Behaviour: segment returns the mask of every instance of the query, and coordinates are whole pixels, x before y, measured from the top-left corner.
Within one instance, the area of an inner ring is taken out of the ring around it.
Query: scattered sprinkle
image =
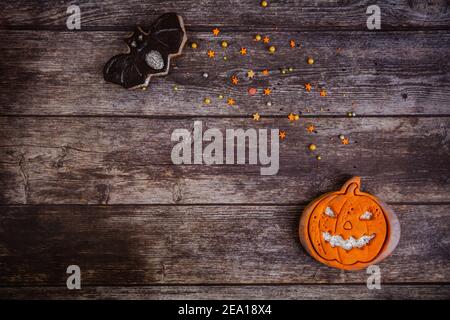
[[[260,116],[259,113],[253,113],[252,116],[253,120],[258,121],[260,120]]]
[[[276,51],[276,47],[274,46],[270,46],[268,49],[270,53],[275,53]]]
[[[320,94],[321,97],[323,97],[327,96],[327,91],[325,89],[321,89]]]
[[[247,77],[251,79],[255,76],[255,72],[253,70],[249,70],[247,73]]]
[[[273,106],[272,105],[272,102],[269,101],[265,104],[269,107]]]
[[[248,90],[248,94],[251,95],[255,95],[257,93],[257,89],[253,87],[250,87]]]
[[[341,134],[340,136],[339,134],[339,139],[342,140],[346,137],[345,136]]]
[[[312,87],[313,86],[309,83],[305,83],[304,86],[305,86],[305,90],[309,92],[311,91]]]
[[[309,148],[309,150],[313,151],[317,149],[315,148],[317,148],[315,144],[310,144],[308,148]]]
[[[267,7],[268,6],[268,2],[264,0],[262,1],[261,2],[261,6],[263,7]]]
[[[263,90],[263,94],[268,96],[269,95],[270,95],[272,91],[270,88],[266,88]]]
[[[212,31],[212,32],[214,36],[218,36],[220,32],[221,31],[217,28],[214,28]]]
[[[227,48],[228,46],[228,42],[227,41],[223,41],[222,40],[221,45],[223,48]]]
[[[247,55],[247,49],[244,47],[242,47],[239,52],[240,52],[240,54],[244,56]]]
[[[308,57],[307,62],[309,65],[310,65],[314,64],[314,59],[312,57]]]
[[[209,51],[207,53],[209,58],[211,58],[215,57],[215,51],[211,50],[207,50]]]
[[[289,67],[288,70],[289,72],[293,72],[294,70],[294,68],[293,67]]]
[[[349,143],[349,139],[347,138],[345,138],[341,140],[341,143],[344,145],[348,145]]]
[[[209,76],[209,74],[205,72],[204,74],[203,72],[203,77],[206,78],[210,77]]]
[[[263,42],[267,44],[268,43],[270,42],[270,38],[267,36],[266,35],[263,39]]]
[[[263,75],[269,75],[269,70],[268,69],[264,69],[262,72]]]
[[[283,140],[286,138],[286,132],[282,130],[279,132],[279,137],[282,141]]]
[[[221,93],[218,97],[221,101],[224,97]]]
[[[297,121],[299,119],[299,115],[293,113],[289,113],[288,116],[289,121]]]
[[[210,104],[211,103],[211,99],[209,98],[205,98],[204,101],[205,104]]]
[[[178,87],[177,86],[173,86],[173,90],[176,91],[178,90]]]
[[[322,161],[322,158],[319,154],[318,156],[317,154],[316,159],[320,161],[321,159]]]
[[[231,81],[233,85],[237,85],[239,81],[239,80],[236,75],[232,75],[231,80]]]
[[[196,42],[192,42],[191,44],[191,48],[193,49],[197,49],[198,48],[198,44]]]
[[[230,105],[235,105],[235,100],[231,98],[228,98],[227,100],[227,104]]]
[[[261,41],[262,38],[260,34],[257,34],[255,37],[255,41]]]
[[[289,44],[291,48],[295,48],[296,44],[294,40],[290,40],[289,43]]]
[[[311,133],[315,132],[315,126],[311,124],[309,124],[306,129],[307,129],[308,132]]]

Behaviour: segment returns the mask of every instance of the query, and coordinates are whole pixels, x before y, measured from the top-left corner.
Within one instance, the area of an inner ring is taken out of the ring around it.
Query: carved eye
[[[373,215],[371,212],[367,211],[366,211],[360,216],[360,220],[371,220]]]
[[[335,213],[333,211],[330,207],[326,207],[326,210],[325,208],[324,214],[328,216],[333,218],[336,217]]]

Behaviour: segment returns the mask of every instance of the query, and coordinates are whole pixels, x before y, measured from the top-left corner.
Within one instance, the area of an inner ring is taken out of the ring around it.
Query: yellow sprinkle
[[[228,46],[228,42],[226,41],[222,41],[221,45],[223,48],[227,48]]]
[[[204,101],[205,104],[210,104],[211,103],[211,99],[207,98],[205,98]]]
[[[260,34],[258,34],[255,36],[255,40],[257,41],[260,41],[262,38]]]
[[[193,49],[197,49],[198,46],[197,43],[193,42],[192,44],[191,42],[191,48]]]
[[[308,57],[307,62],[309,65],[310,65],[314,64],[314,59],[312,57]]]
[[[270,46],[268,50],[269,50],[270,53],[274,53],[276,51],[276,47],[274,46]]]
[[[316,145],[314,144],[310,144],[309,147],[310,150],[312,151],[316,150]]]
[[[262,1],[261,4],[262,7],[267,7],[268,6],[268,2],[266,1]]]

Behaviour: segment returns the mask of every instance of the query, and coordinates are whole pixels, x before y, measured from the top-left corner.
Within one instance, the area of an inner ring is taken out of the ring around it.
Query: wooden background
[[[0,6],[0,298],[307,298],[311,299],[332,298],[450,298],[450,6],[447,0],[360,1],[269,1],[269,8],[260,8],[258,0],[152,1],[80,1],[82,30],[74,32],[66,29],[68,1],[5,0]],[[364,189],[389,202],[401,221],[402,237],[394,254],[382,263],[382,290],[367,290],[365,271],[345,272],[323,266],[311,259],[301,248],[297,235],[298,219],[305,205],[314,197],[337,188],[352,175],[361,175]],[[176,128],[191,128],[198,118],[206,127],[229,128],[279,128],[288,132],[280,148],[280,170],[277,176],[260,176],[258,166],[172,166],[170,134]],[[153,80],[148,91],[129,91],[103,81],[101,70],[107,59],[126,49],[122,39],[136,24],[145,26],[163,12],[178,11],[185,19],[189,39],[199,42],[199,49],[185,48],[184,55],[175,61],[170,76]],[[72,263],[82,267],[82,291],[66,290],[66,267]],[[368,31],[366,27],[366,6],[377,3],[382,11],[382,31]],[[279,51],[270,56],[261,44],[251,40],[256,33],[268,34]],[[327,98],[305,93],[302,85],[307,81],[329,89]],[[261,95],[249,97],[246,90],[250,83],[259,88],[270,87],[274,90],[269,99]],[[271,69],[270,77],[257,76],[251,83],[243,76],[248,69],[258,70]],[[235,98],[238,104],[232,108],[216,98],[220,94]],[[324,159],[318,162],[306,147],[313,142]],[[301,120],[290,125],[286,117],[289,112],[302,112]],[[229,41],[228,61],[222,61],[221,39]],[[230,86],[229,78],[234,72],[241,76],[240,86]],[[340,133],[350,137],[351,144],[343,147],[337,138]],[[207,59],[206,52],[210,47],[219,53],[214,62]],[[236,51],[245,45],[251,54],[243,59]],[[307,134],[305,124],[314,123],[318,133]],[[292,51],[287,43],[295,38],[302,46]],[[278,68],[291,66],[296,70],[281,76]],[[211,29],[217,26],[222,30],[219,38],[212,38]],[[256,124],[249,116],[258,111],[263,119]],[[304,62],[309,54],[317,59],[312,67]],[[201,105],[205,96],[213,99],[210,106]],[[357,112],[355,118],[346,117],[348,111]]]

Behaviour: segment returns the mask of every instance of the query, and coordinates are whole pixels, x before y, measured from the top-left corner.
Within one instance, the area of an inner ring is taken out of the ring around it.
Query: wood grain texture
[[[199,43],[199,49],[186,48],[183,56],[174,59],[171,74],[166,77],[153,79],[147,91],[128,91],[119,86],[105,82],[101,70],[110,57],[126,50],[122,39],[127,32],[77,32],[23,31],[2,31],[0,46],[2,57],[0,65],[0,115],[170,115],[180,116],[203,115],[247,115],[257,111],[264,114],[285,115],[291,111],[314,115],[345,115],[349,110],[361,115],[448,115],[450,111],[450,32],[439,32],[276,32],[268,33],[279,51],[271,56],[263,44],[252,40],[253,34],[243,33],[225,33],[219,38],[228,40],[230,44],[226,50],[220,48],[220,41],[203,32],[188,33],[189,38]],[[206,55],[208,49],[217,50],[217,57],[212,62]],[[296,39],[302,46],[293,50],[288,45],[290,39]],[[251,68],[258,74],[251,82],[245,75]],[[259,89],[258,94],[250,97],[247,92],[250,85]],[[236,87],[231,84],[230,78],[234,73],[241,81]],[[249,51],[248,57],[242,57],[238,52],[242,45]],[[230,107],[225,103],[228,96],[236,100],[236,106]],[[284,75],[280,73],[280,68],[294,67],[294,71]],[[306,82],[313,83],[314,89],[309,93],[303,89]],[[262,95],[262,90],[267,87],[273,90],[270,97]],[[307,56],[314,56],[315,65],[306,65]],[[328,97],[319,97],[319,88],[326,88]],[[265,67],[272,73],[267,77],[260,73]],[[203,100],[210,97],[213,103],[205,107]],[[210,75],[207,79],[202,76],[205,72]],[[220,94],[226,97],[222,100],[217,99]],[[226,54],[228,61],[221,59]],[[266,106],[269,100],[273,106]],[[175,85],[179,91],[172,90]]]
[[[82,291],[68,290],[64,287],[38,287],[18,288],[14,287],[0,288],[0,298],[5,299],[130,299],[137,300],[146,299],[169,300],[190,300],[215,299],[226,300],[230,299],[259,300],[269,299],[274,300],[326,300],[330,299],[337,300],[349,299],[358,300],[385,299],[391,300],[412,299],[416,300],[429,299],[450,299],[450,285],[389,285],[382,285],[381,290],[368,290],[365,285],[258,285],[220,286],[216,285],[200,286],[163,286],[159,285],[132,287],[82,287]]]
[[[327,267],[313,260],[302,248],[298,239],[298,221],[304,206],[238,206],[212,205],[206,206],[34,206],[3,207],[0,219],[0,283],[5,286],[32,286],[41,285],[64,286],[67,276],[65,272],[68,265],[78,264],[82,271],[82,284],[89,286],[101,286],[105,285],[124,286],[158,284],[274,284],[278,283],[293,284],[335,283],[346,284],[356,283],[365,284],[367,277],[366,271],[345,271]],[[450,276],[450,205],[396,205],[392,208],[398,215],[402,228],[402,236],[399,244],[393,255],[379,264],[383,283],[448,283]]]
[[[203,129],[218,128],[225,135],[225,129],[278,128],[287,132],[287,139],[280,142],[280,168],[277,175],[261,176],[260,165],[173,165],[171,158],[171,151],[176,142],[171,142],[171,133],[178,128],[193,130],[195,119],[150,119],[144,118],[2,117],[0,121],[0,180],[0,203],[7,204],[156,204],[253,203],[292,204],[305,203],[325,192],[339,189],[348,178],[355,175],[362,176],[362,188],[388,202],[429,202],[450,201],[449,194],[450,182],[448,172],[450,166],[449,131],[450,118],[308,118],[290,124],[287,118],[263,119],[259,123],[249,119],[224,119],[202,118]],[[351,145],[343,146],[339,139],[340,133],[350,137]],[[317,133],[311,134],[304,129],[309,122],[316,126]],[[308,150],[309,143],[315,143],[318,149],[314,153]],[[316,160],[317,153],[322,155],[321,161]]]
[[[258,0],[225,0],[187,1],[183,0],[173,1],[147,1],[143,2],[138,0],[126,1],[111,0],[95,1],[82,0],[77,2],[81,10],[82,28],[123,27],[129,27],[138,24],[148,24],[163,12],[174,11],[182,13],[186,21],[187,26],[191,28],[217,26],[227,28],[242,28],[250,30],[271,28],[322,29],[367,29],[366,22],[368,16],[366,12],[368,6],[374,4],[373,1],[348,1],[344,0],[332,1],[321,0],[317,1],[298,0],[282,1],[269,1],[269,5],[266,9],[261,7]],[[450,24],[450,10],[447,0],[422,1],[418,0],[403,0],[399,1],[385,1],[376,3],[380,6],[382,17],[382,27],[387,29],[394,28],[406,29],[411,28],[447,28]],[[66,11],[68,6],[74,2],[51,0],[41,1],[23,0],[17,1],[7,0],[0,3],[1,28],[28,27],[33,28],[44,27],[65,28],[68,15]]]

